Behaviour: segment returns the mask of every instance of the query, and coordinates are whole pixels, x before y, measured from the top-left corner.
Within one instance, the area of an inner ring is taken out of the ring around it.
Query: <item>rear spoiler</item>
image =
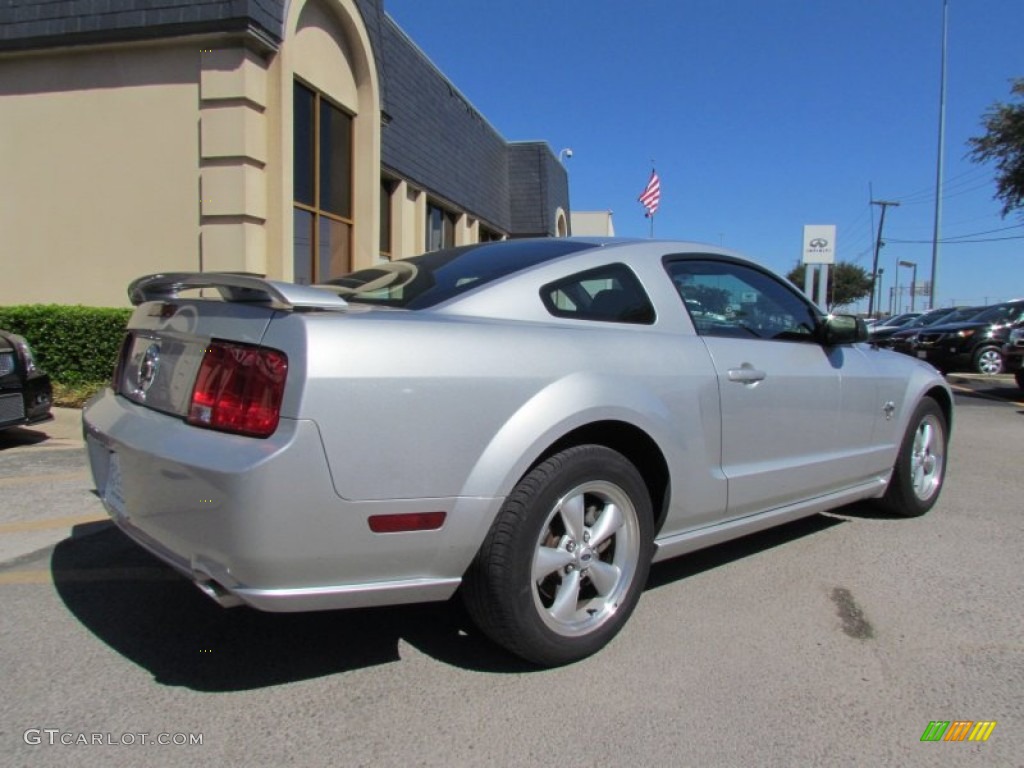
[[[131,282],[128,288],[128,294],[133,306],[145,302],[178,298],[180,291],[208,288],[217,289],[224,300],[230,302],[270,302],[287,309],[308,309],[341,310],[348,307],[348,303],[338,295],[327,289],[272,280],[250,273],[224,272],[184,272],[180,273],[153,274],[139,278]]]

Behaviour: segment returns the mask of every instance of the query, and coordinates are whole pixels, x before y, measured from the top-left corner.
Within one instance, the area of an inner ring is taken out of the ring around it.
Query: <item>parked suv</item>
[[[878,325],[870,329],[869,342],[885,348],[890,346],[888,342],[896,334],[917,329],[942,322],[947,318],[952,318],[958,308],[949,307],[931,309],[899,326],[886,326]]]
[[[1006,343],[1003,347],[1004,365],[1006,371],[1014,374],[1018,387],[1024,391],[1024,327],[1018,327],[1010,332]]]
[[[1002,348],[1013,328],[1024,325],[1024,298],[990,306],[980,314],[964,322],[944,323],[924,329],[918,334],[915,349],[916,356],[926,360],[940,370],[965,369],[988,375],[1000,374],[1004,368]]]
[[[924,322],[920,325],[912,324],[902,329],[898,329],[882,341],[880,345],[901,353],[915,356],[918,336],[922,331],[934,326],[968,322],[989,308],[985,306],[966,307],[952,308],[942,314]]]

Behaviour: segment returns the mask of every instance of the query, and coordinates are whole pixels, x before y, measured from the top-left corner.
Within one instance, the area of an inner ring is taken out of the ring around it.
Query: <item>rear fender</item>
[[[599,374],[580,372],[557,380],[536,394],[519,408],[491,440],[470,472],[460,495],[467,496],[506,497],[547,449],[565,435],[585,425],[601,421],[620,421],[633,425],[647,433],[659,446],[671,467],[682,458],[682,447],[663,426],[674,421],[664,403],[648,390]]]

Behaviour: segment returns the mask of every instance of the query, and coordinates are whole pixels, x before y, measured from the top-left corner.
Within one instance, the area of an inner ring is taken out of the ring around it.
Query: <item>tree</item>
[[[845,306],[865,297],[869,296],[873,287],[871,277],[864,268],[847,262],[839,262],[829,266],[827,294],[831,300],[828,308],[832,309]],[[789,280],[799,287],[804,285],[806,265],[799,264],[786,275]]]
[[[972,160],[979,163],[994,161],[997,169],[996,178],[997,189],[995,197],[1003,202],[1002,216],[1016,210],[1024,210],[1024,103],[1012,104],[997,102],[985,113],[983,122],[986,132],[984,136],[969,138],[968,143],[972,148],[969,154]],[[1010,93],[1019,98],[1024,98],[1024,78],[1015,78]]]

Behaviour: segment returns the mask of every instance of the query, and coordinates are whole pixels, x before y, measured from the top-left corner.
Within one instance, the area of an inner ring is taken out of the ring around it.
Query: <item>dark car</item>
[[[33,424],[51,420],[52,387],[49,376],[37,368],[30,346],[23,337],[0,330],[0,429]]]
[[[958,309],[953,307],[932,309],[899,326],[877,325],[870,330],[869,342],[884,347],[888,347],[888,340],[895,334],[923,327],[940,322],[954,313]]]
[[[940,370],[968,370],[988,375],[1000,374],[1004,368],[1002,348],[1012,329],[1024,324],[1024,298],[992,305],[971,319],[962,322],[946,323],[924,329],[918,334],[914,349],[917,357],[926,360]]]
[[[1004,367],[1007,372],[1014,374],[1018,387],[1024,390],[1024,327],[1018,327],[1011,331],[1003,347]]]
[[[935,326],[969,321],[988,309],[987,305],[968,307],[953,308],[947,312],[920,326],[906,327],[890,335],[881,345],[904,354],[916,356],[916,345],[918,337],[922,330]]]
[[[917,312],[908,312],[897,315],[893,315],[879,320],[869,327],[873,330],[884,328],[897,327],[905,326],[923,313]]]

